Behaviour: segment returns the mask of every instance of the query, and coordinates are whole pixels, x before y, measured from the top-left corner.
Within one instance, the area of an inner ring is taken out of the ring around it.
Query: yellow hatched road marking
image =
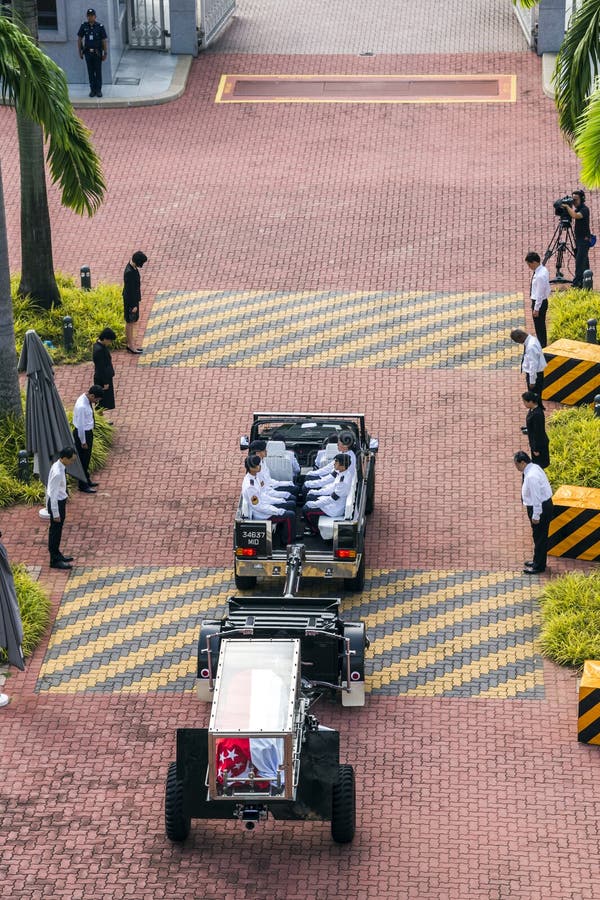
[[[156,614],[133,623],[126,621],[118,628],[104,636],[98,637],[83,644],[72,650],[67,650],[58,657],[45,660],[42,667],[41,677],[59,672],[66,667],[80,663],[98,653],[112,649],[125,640],[129,641],[158,631],[164,626],[177,626],[177,613],[181,619],[182,608]],[[206,599],[190,608],[187,618],[191,615],[198,614],[226,601],[229,594],[224,593],[214,598]],[[79,632],[75,631],[68,637],[72,637],[89,630],[89,624],[98,627],[112,621],[118,621],[132,611],[129,605],[123,614],[110,619],[105,616],[99,621],[76,624],[84,626]],[[60,645],[66,638],[64,633],[49,648]],[[201,621],[199,618],[195,627],[198,635]]]
[[[370,356],[340,364],[341,367],[350,366],[368,366],[371,360],[384,360],[400,357],[408,352],[431,344],[431,336],[423,327],[423,321],[420,320],[402,328],[402,334],[408,334],[419,330],[423,332],[413,341],[407,341],[376,353]],[[261,361],[271,362],[296,350],[306,350],[307,337],[305,336],[282,347],[275,347],[270,350],[261,351]],[[295,364],[304,368],[321,364],[344,351],[342,347],[336,346],[303,357]],[[352,349],[362,350],[370,345],[382,340],[386,336],[380,332],[362,337],[352,336]],[[328,329],[326,337],[331,338],[342,336],[348,332],[348,323]],[[464,321],[444,330],[444,338],[462,331],[466,328]],[[387,313],[369,318],[369,325],[384,320]],[[237,360],[233,365],[237,367],[248,366],[248,360]],[[446,355],[449,351],[440,348],[436,358]],[[490,320],[503,319],[504,313],[499,313]],[[458,299],[464,299],[474,294],[456,295]],[[507,301],[502,297],[498,302],[503,303]]]
[[[87,586],[90,582],[126,574],[130,576],[125,583],[142,582],[148,578],[155,578],[161,573],[165,573],[165,577],[169,577],[195,571],[199,568],[177,566],[163,567],[152,567],[152,571],[138,575],[132,574],[132,566],[121,566],[117,567],[100,567],[72,573],[69,578],[68,585],[69,593],[74,589]]]
[[[427,584],[463,574],[461,570],[444,570],[440,571],[426,571],[403,578],[396,581],[370,588],[361,595],[351,600],[344,599],[343,606],[344,611],[372,603],[378,599],[382,599],[390,595],[410,588]],[[377,572],[378,577],[384,574],[392,574],[394,570],[383,570]],[[374,575],[373,570],[368,570],[370,578]]]
[[[485,586],[499,584],[507,578],[506,574],[501,573],[491,577],[488,575],[480,577],[469,582],[455,585],[444,585],[439,589],[431,593],[399,603],[368,615],[364,619],[366,627],[374,627],[388,622],[411,611],[421,611],[424,607],[435,605],[437,602],[470,595]],[[480,602],[491,602],[493,598],[486,598]],[[502,597],[509,596],[503,593]]]
[[[402,692],[406,696],[425,696],[442,693],[476,678],[486,675],[510,663],[517,663],[527,656],[531,656],[536,652],[535,643],[531,641],[486,656],[481,659],[459,666],[449,673],[430,680],[425,685],[419,685]],[[466,646],[473,646],[484,637],[486,628],[468,634],[466,643],[464,637],[452,639],[435,648],[386,667],[381,671],[368,676],[368,680],[372,687],[381,687],[408,675],[416,675],[421,670],[440,661],[440,649],[447,656],[464,650]]]
[[[486,353],[484,359],[475,359],[460,363],[454,366],[455,369],[480,369],[483,365],[487,366],[496,364],[509,359],[514,359],[514,352],[511,346],[504,349],[497,350],[492,353]]]
[[[55,626],[59,628],[61,619],[90,607],[99,601],[106,600],[132,590],[137,591],[144,587],[160,586],[160,590],[147,591],[142,597],[123,598],[122,603],[135,603],[140,599],[146,602],[150,599],[159,597],[166,600],[184,593],[188,593],[192,590],[204,590],[213,586],[222,587],[223,583],[229,581],[231,576],[229,571],[216,575],[203,576],[180,583],[166,587],[161,587],[164,582],[169,582],[170,578],[182,573],[181,568],[173,570],[171,575],[165,574],[165,570],[137,577],[133,577],[125,582],[104,586],[87,593],[70,598],[61,604]],[[190,572],[197,572],[197,569],[191,569]],[[67,633],[67,628],[62,633]],[[101,611],[98,615],[104,615]]]
[[[202,365],[206,362],[215,361],[224,356],[247,349],[251,349],[267,337],[267,332],[263,331],[257,335],[237,340],[234,346],[227,345],[211,350],[202,350]],[[179,354],[188,349],[201,349],[203,345],[198,336],[194,335],[173,345],[153,351],[144,354],[144,359],[149,361],[158,360],[175,352]],[[271,316],[265,315],[261,309],[257,313],[256,320],[263,323],[265,329],[277,319],[282,319],[288,324],[281,326],[276,330],[277,335],[295,333],[299,327],[300,321],[290,321],[290,310],[285,310]],[[318,315],[302,317],[301,322],[302,328],[330,321],[332,314],[330,297],[316,305],[327,307],[326,311]],[[232,325],[211,331],[207,338],[211,342],[230,335],[234,336],[240,333],[241,324],[237,322]],[[335,299],[342,302],[362,297],[365,292],[354,292]],[[345,323],[344,330],[348,329],[349,324]],[[260,351],[262,356],[269,351]],[[303,344],[308,340],[304,335]]]
[[[175,296],[168,292],[159,293],[152,304],[151,321],[168,323],[173,318],[173,303],[182,300],[200,300],[211,296],[215,299],[203,303],[202,310],[217,310],[226,302],[237,302],[254,299],[262,296],[270,291],[248,291],[234,292],[207,290],[195,291],[178,292]],[[165,308],[165,313],[154,316],[155,310]]]
[[[353,294],[335,293],[330,291],[312,292],[303,291],[292,294],[281,293],[273,300],[267,299],[264,304],[252,310],[246,309],[243,314],[269,323],[279,318],[285,319],[290,313],[289,306],[297,307],[297,300],[311,300],[305,308],[310,311],[316,310],[325,306],[329,307],[338,300],[343,300]],[[206,316],[206,306],[197,306],[192,302],[182,315],[181,321],[179,312],[170,311],[161,316],[154,316],[154,306],[148,324],[153,327],[162,323],[168,326],[164,333],[170,337],[188,328],[198,321],[208,324],[212,322],[225,322],[233,319],[239,330],[242,323],[240,319],[240,301],[235,297],[223,297],[221,305],[237,301],[236,308],[229,312],[216,308],[215,312]],[[377,291],[367,292],[362,291],[358,299],[364,298],[364,305],[351,307],[354,309],[368,309],[396,299],[410,301],[429,294],[432,292],[420,291],[398,293]],[[268,304],[272,302],[285,308],[270,312]],[[206,336],[212,340],[212,332]],[[367,298],[370,293],[377,296]],[[439,297],[435,301],[439,303]]]
[[[370,308],[381,309],[382,302],[391,301],[398,298],[409,301],[421,296],[427,296],[432,292],[416,292],[405,295],[401,293],[365,300],[365,291],[332,296],[328,295],[316,303],[311,303],[308,307],[306,317],[289,323],[289,309],[284,309],[270,313],[267,308],[258,310],[255,317],[257,322],[262,322],[265,328],[281,320],[287,324],[277,329],[277,334],[296,334],[299,324],[303,328],[325,324],[331,320],[331,302],[346,304],[346,311],[356,310],[367,313]],[[203,339],[196,335],[153,352],[150,348],[141,362],[159,360],[174,353],[178,354],[188,349],[201,349]],[[265,338],[263,333],[236,341],[235,347],[225,346],[202,353],[202,362],[214,361],[235,351],[254,348]],[[406,310],[407,317],[431,307],[434,312],[441,299],[445,302],[452,300],[460,301],[481,296],[476,292],[430,297],[427,301],[413,305]],[[303,349],[307,341],[305,334],[293,342],[289,341],[284,345],[260,351],[263,358],[272,359],[283,356],[296,349]],[[221,338],[239,335],[240,324],[239,320],[232,324],[212,331],[206,335],[206,340],[212,342]],[[405,313],[402,309],[383,308],[378,315],[371,314],[368,320],[369,325]],[[407,333],[423,329],[427,323],[422,319],[417,322],[410,319],[401,331]],[[345,335],[351,326],[347,321],[342,325],[327,330],[327,337]],[[185,330],[190,325],[189,320],[167,331],[169,336],[179,330]],[[348,301],[361,300],[361,306],[348,306]],[[293,296],[292,302],[307,295],[306,291]],[[312,315],[317,309],[324,309],[323,313]],[[432,321],[438,320],[432,312]]]
[[[501,684],[486,688],[477,694],[478,697],[490,699],[497,698],[504,699],[513,698],[526,691],[543,684],[543,673],[540,665],[540,668],[529,673],[512,678]]]
[[[460,609],[460,615],[456,616],[454,612],[430,619],[410,627],[404,628],[382,638],[372,641],[368,656],[377,656],[384,652],[401,647],[416,639],[430,635],[435,630],[439,630],[448,625],[458,624],[472,616],[474,612],[483,608],[501,608],[518,605],[516,603],[506,604],[499,602],[492,606],[482,601],[478,601]],[[534,625],[534,619],[531,613],[525,613],[518,616],[510,617],[477,629],[477,633],[482,633],[489,638],[514,632],[522,628]],[[469,635],[476,632],[464,632],[461,637],[455,638],[459,643]],[[520,592],[516,592],[515,599],[519,599]],[[497,598],[500,602],[504,598]],[[416,654],[410,658],[417,658]],[[438,653],[438,659],[442,658]]]
[[[174,635],[169,636],[154,643],[150,646],[131,653],[124,657],[101,665],[91,672],[63,681],[58,685],[49,686],[48,691],[53,692],[60,692],[75,693],[92,685],[99,686],[116,676],[121,676],[143,664],[151,662],[163,654],[179,650],[185,643],[198,638],[198,627],[196,625]],[[195,665],[195,656],[190,656],[185,662],[187,671],[192,670]],[[158,680],[158,675],[152,677],[153,682]],[[166,673],[170,667],[166,666],[162,671]]]
[[[145,676],[138,681],[130,685],[124,685],[119,687],[119,693],[146,693],[155,691],[157,687],[163,687],[180,678],[196,674],[196,661],[194,657],[193,659],[181,661],[165,668],[155,675]],[[191,687],[187,692],[191,692],[195,689]]]

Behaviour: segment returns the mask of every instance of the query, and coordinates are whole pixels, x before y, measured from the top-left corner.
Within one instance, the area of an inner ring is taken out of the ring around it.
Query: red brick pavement
[[[148,251],[145,314],[155,290],[186,288],[398,288],[497,290],[526,288],[525,250],[548,241],[553,225],[551,201],[576,182],[577,166],[557,131],[553,105],[540,94],[540,62],[530,54],[446,57],[231,57],[207,54],[195,64],[187,93],[179,102],[159,108],[84,113],[106,165],[108,201],[93,222],[82,221],[52,204],[56,267],[76,273],[81,263],[91,264],[94,278],[119,279],[125,259],[136,245]],[[357,768],[360,804],[357,840],[349,849],[332,846],[325,825],[268,824],[249,835],[233,825],[196,823],[185,849],[170,847],[161,828],[165,766],[173,756],[175,727],[204,722],[206,713],[191,696],[38,696],[32,692],[45,649],[42,645],[23,674],[10,679],[13,704],[1,713],[0,743],[3,895],[12,898],[259,898],[266,897],[573,898],[591,898],[596,894],[598,802],[591,786],[596,753],[576,744],[574,677],[547,665],[545,701],[371,699],[362,711],[323,707],[323,722],[340,728],[345,755]],[[237,439],[257,406],[363,406],[381,443],[378,504],[369,535],[370,563],[412,567],[517,568],[530,543],[510,455],[521,443],[520,377],[513,372],[244,370],[144,369],[118,355],[118,439],[97,496],[73,498],[64,543],[84,564],[157,563],[226,565],[229,561],[229,524],[239,478]],[[509,106],[218,107],[212,101],[221,72],[517,72],[519,103]],[[45,529],[34,510],[11,510],[1,516],[11,559],[45,564]],[[12,113],[1,109],[0,138],[13,266],[18,266],[17,166]],[[89,367],[58,372],[64,399],[69,402],[89,383]],[[56,609],[66,577],[43,569]]]

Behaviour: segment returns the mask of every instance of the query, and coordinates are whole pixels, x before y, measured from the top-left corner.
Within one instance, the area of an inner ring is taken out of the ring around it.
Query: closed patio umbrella
[[[74,447],[74,442],[65,411],[54,381],[54,374],[52,362],[47,350],[35,330],[31,329],[26,332],[18,366],[19,371],[27,373],[26,412],[26,448],[29,453],[34,455],[34,469],[43,483],[47,485],[49,470],[61,449],[65,447]],[[85,482],[86,477],[76,452],[73,461],[67,468],[68,474]]]
[[[0,540],[0,648],[7,650],[9,664],[22,670],[25,668],[21,645],[23,636],[23,631],[20,613],[18,605],[13,575],[9,564],[7,552],[4,545]]]

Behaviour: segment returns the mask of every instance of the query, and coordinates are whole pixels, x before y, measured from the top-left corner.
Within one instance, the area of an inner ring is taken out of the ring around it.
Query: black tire
[[[170,762],[166,783],[165,800],[165,829],[168,839],[177,843],[185,841],[189,834],[191,822],[190,818],[185,816],[183,808],[183,784],[177,780],[177,767],[175,762]]]
[[[365,506],[365,513],[369,515],[374,511],[375,503],[375,468],[374,461],[372,461],[370,475],[367,485],[367,494]]]
[[[351,765],[344,764],[339,766],[338,782],[333,786],[332,797],[332,808],[331,831],[332,837],[335,842],[341,844],[349,843],[354,839],[356,812],[355,785],[354,769]]]
[[[363,591],[365,582],[365,554],[363,550],[360,564],[356,576],[352,578],[344,579],[344,586],[347,591],[355,593],[359,593]]]
[[[241,576],[236,573],[234,577],[236,588],[239,590],[250,590],[255,588],[257,583],[257,578],[253,576]]]

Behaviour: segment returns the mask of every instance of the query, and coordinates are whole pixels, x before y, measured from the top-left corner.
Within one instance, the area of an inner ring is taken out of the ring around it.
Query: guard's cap
[[[253,454],[259,452],[265,451],[267,446],[266,441],[261,439],[258,439],[251,442],[249,448],[250,453]]]
[[[88,8],[86,13],[87,17],[91,15],[96,16],[96,12],[95,9],[91,8]]]

